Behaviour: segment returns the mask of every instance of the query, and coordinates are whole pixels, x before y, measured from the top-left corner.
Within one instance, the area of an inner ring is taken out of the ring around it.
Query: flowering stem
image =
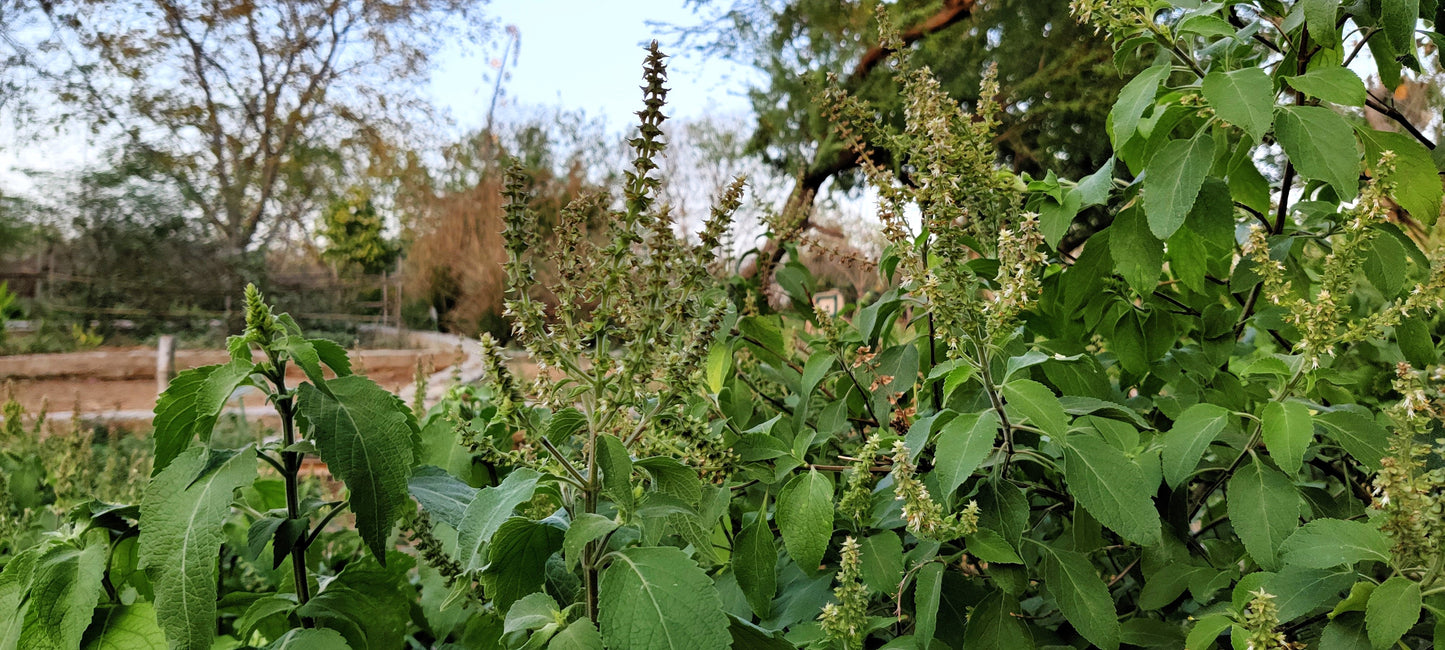
[[[541,443],[575,480],[578,487],[585,489],[587,484],[587,480],[557,449],[547,437],[544,436],[540,438]]]
[[[598,470],[596,446],[598,442],[597,428],[593,425],[589,430],[585,457],[587,469],[586,481],[582,490],[584,497],[584,512],[590,514],[595,513],[597,506],[596,494],[599,488],[597,477]],[[594,541],[587,544],[582,557],[586,609],[589,619],[595,623],[598,619],[598,572],[594,558],[598,544]]]
[[[861,384],[857,379],[847,361],[843,356],[841,352],[835,348],[834,352],[840,364],[856,388],[859,390],[860,396],[864,396],[863,403],[869,415],[878,426],[882,428],[883,424],[879,419],[873,409],[869,391],[865,390]]]
[[[1013,440],[1013,429],[992,377],[990,361],[980,345],[980,371],[982,375],[982,382],[991,404],[999,417],[1004,437],[1005,457],[1001,467],[1001,474],[1006,477],[1014,453]]]
[[[928,341],[929,339],[928,356],[929,367],[924,376],[930,376],[937,363],[936,357],[937,337],[934,312],[931,308],[927,314]],[[932,395],[934,410],[938,412],[942,408],[941,404],[943,398],[941,382],[936,381],[932,382]],[[925,270],[929,268],[929,238],[925,237],[922,246],[922,265]]]
[[[1422,586],[1428,586],[1434,582],[1441,572],[1442,568],[1445,568],[1445,553],[1437,554],[1428,570],[1422,578],[1420,582]],[[1431,591],[1438,591],[1445,590],[1445,586]]]

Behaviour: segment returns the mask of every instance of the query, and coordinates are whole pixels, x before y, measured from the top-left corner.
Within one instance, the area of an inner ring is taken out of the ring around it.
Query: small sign
[[[842,293],[837,289],[832,289],[814,294],[812,301],[813,307],[816,311],[827,314],[829,316],[836,316],[843,307],[844,301]]]

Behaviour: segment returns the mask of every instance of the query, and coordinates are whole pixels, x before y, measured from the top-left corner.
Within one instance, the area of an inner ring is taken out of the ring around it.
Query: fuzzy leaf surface
[[[608,648],[626,648],[630,650],[725,650],[732,644],[728,620],[711,579],[681,550],[671,547],[635,547],[613,554],[610,563],[601,575],[599,593],[601,634]]]
[[[222,526],[230,515],[233,491],[256,480],[256,450],[248,447],[192,482],[205,463],[200,447],[187,450],[150,482],[141,504],[139,563],[148,573],[155,588],[155,605],[159,620],[172,648],[209,650],[215,633],[217,586],[217,561],[223,537]]]
[[[355,515],[357,528],[368,547],[380,562],[386,558],[387,538],[408,500],[408,481],[414,461],[412,440],[416,432],[405,406],[393,395],[365,377],[353,375],[325,382],[331,395],[309,384],[302,384],[297,390],[298,412],[309,423],[319,454],[331,473],[345,483],[350,493],[350,508]]]

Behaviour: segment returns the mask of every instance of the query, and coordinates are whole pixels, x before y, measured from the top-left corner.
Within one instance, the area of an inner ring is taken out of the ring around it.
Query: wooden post
[[[159,337],[157,350],[156,373],[157,388],[158,394],[164,392],[175,374],[175,340],[173,335],[163,335]]]

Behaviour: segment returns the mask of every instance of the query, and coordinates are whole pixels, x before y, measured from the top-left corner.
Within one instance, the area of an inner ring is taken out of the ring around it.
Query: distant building
[[[824,313],[830,316],[836,316],[841,310],[844,304],[843,294],[837,288],[813,294],[812,302],[814,309],[819,312]]]

